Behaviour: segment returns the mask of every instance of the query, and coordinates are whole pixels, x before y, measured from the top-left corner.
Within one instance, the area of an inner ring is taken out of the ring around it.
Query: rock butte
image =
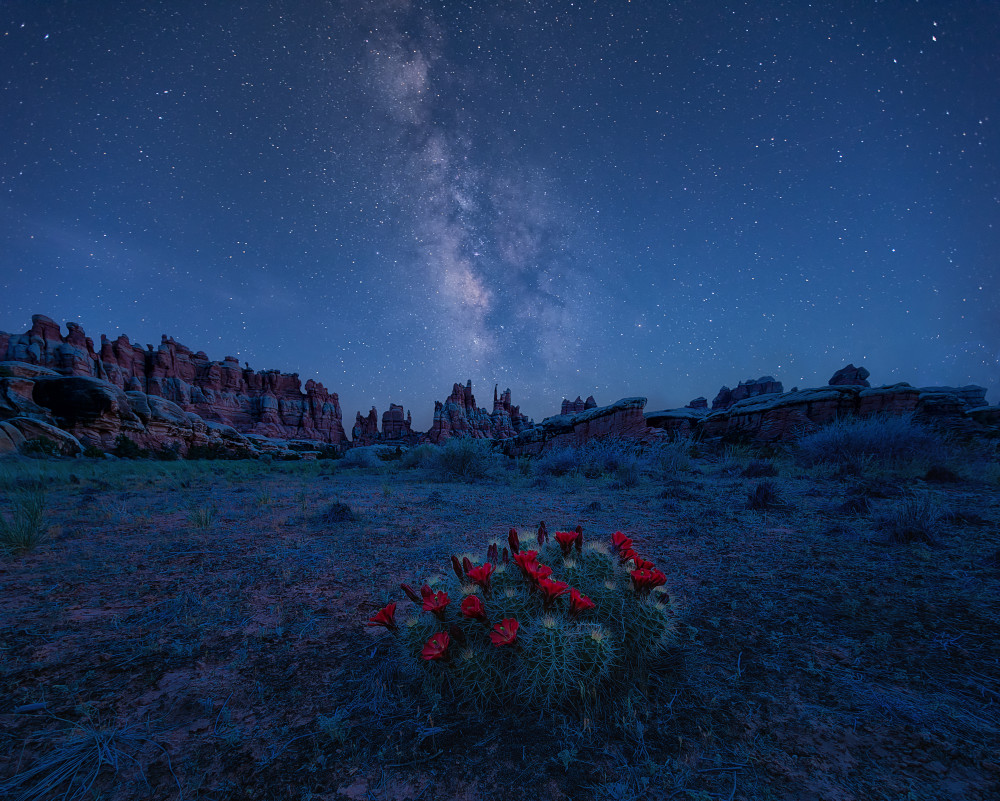
[[[78,454],[86,444],[110,451],[121,433],[145,449],[175,448],[181,455],[193,446],[213,446],[236,453],[288,453],[290,448],[310,454],[321,448],[380,443],[443,443],[453,438],[503,440],[506,453],[528,455],[613,435],[648,441],[681,435],[733,436],[756,442],[787,441],[845,416],[908,415],[952,430],[972,432],[1000,426],[1000,407],[986,405],[984,388],[977,386],[915,388],[906,383],[871,388],[865,367],[849,365],[836,372],[825,387],[785,392],[781,383],[768,375],[720,389],[710,407],[705,397],[694,399],[684,408],[644,413],[646,398],[627,398],[599,407],[593,397],[562,400],[561,413],[536,424],[512,404],[510,388],[501,393],[495,386],[492,412],[477,406],[471,382],[455,384],[445,402],[435,402],[433,425],[425,435],[413,431],[411,414],[395,403],[379,418],[375,407],[365,417],[358,411],[349,442],[344,430],[338,396],[311,379],[303,387],[298,376],[273,370],[255,371],[231,357],[216,362],[164,335],[158,347],[140,348],[123,335],[112,341],[103,335],[98,350],[77,323],[68,322],[66,336],[51,318],[35,314],[28,332],[0,336],[0,453],[15,451],[29,439],[49,439],[64,455]]]

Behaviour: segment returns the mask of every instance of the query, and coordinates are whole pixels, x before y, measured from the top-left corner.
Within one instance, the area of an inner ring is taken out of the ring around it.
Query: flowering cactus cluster
[[[396,637],[405,658],[416,660],[434,686],[450,685],[457,698],[482,709],[518,700],[551,709],[593,705],[643,681],[653,661],[672,643],[674,613],[664,589],[665,575],[635,551],[632,539],[616,531],[608,545],[584,540],[583,530],[553,532],[551,542],[544,522],[537,529],[537,550],[523,549],[517,529],[511,529],[502,552],[497,542],[489,544],[485,561],[478,565],[470,556],[450,558],[457,586],[438,588],[442,582],[424,583],[419,590],[404,582],[400,587],[414,605],[414,614],[397,626],[395,601],[370,618],[368,625],[384,627]]]

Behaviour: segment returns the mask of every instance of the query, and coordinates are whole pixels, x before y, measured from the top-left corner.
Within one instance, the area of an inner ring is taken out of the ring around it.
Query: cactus
[[[634,571],[651,564],[630,547],[610,549],[590,536],[581,544],[567,532],[540,545],[537,554],[525,549],[512,529],[507,544],[518,549],[518,562],[497,560],[499,542],[492,541],[484,561],[471,554],[451,558],[452,582],[436,575],[418,590],[402,585],[416,612],[397,628],[391,616],[396,604],[389,605],[368,621],[395,635],[403,658],[418,663],[425,693],[437,698],[448,694],[478,710],[512,705],[551,710],[592,710],[604,700],[608,709],[639,686],[644,686],[651,668],[673,644],[674,609],[662,587],[648,587]]]

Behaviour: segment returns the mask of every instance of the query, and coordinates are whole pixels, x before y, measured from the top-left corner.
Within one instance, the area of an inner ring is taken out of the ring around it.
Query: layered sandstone
[[[643,439],[656,435],[647,424],[643,414],[646,398],[635,397],[622,399],[605,407],[595,407],[582,412],[546,418],[539,424],[520,433],[511,445],[510,452],[520,455],[536,455],[548,450],[571,446],[578,447],[589,440],[617,436],[638,439]]]
[[[113,341],[102,335],[99,351],[77,323],[68,323],[65,337],[57,323],[42,315],[34,315],[30,330],[23,334],[0,334],[0,356],[9,361],[49,368],[60,376],[98,380],[122,392],[135,392],[169,401],[183,412],[244,434],[291,439],[302,439],[333,443],[346,442],[338,396],[314,381],[307,381],[304,390],[297,374],[282,373],[276,370],[254,371],[247,365],[241,368],[236,357],[227,357],[222,361],[211,361],[203,351],[195,352],[165,335],[155,350],[151,344],[144,350],[123,335]],[[46,391],[50,400],[55,397],[52,391]]]
[[[721,388],[712,403],[712,409],[726,409],[743,400],[763,395],[770,395],[784,392],[782,383],[769,376],[764,376],[757,379],[751,379],[744,382],[740,382],[736,388],[731,389],[725,385]]]

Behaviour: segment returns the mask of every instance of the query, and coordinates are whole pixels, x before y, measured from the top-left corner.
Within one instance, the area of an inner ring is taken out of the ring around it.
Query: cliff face
[[[57,323],[42,315],[34,315],[31,329],[23,334],[0,333],[0,359],[45,367],[64,377],[83,377],[103,381],[121,392],[136,393],[169,401],[185,413],[192,413],[210,423],[218,423],[242,433],[270,437],[339,443],[346,442],[338,396],[314,381],[306,381],[304,392],[298,375],[241,368],[236,358],[227,356],[222,362],[210,360],[204,352],[194,352],[164,334],[158,347],[141,348],[123,335],[112,341],[102,335],[99,350],[78,324],[68,323],[65,337]]]

